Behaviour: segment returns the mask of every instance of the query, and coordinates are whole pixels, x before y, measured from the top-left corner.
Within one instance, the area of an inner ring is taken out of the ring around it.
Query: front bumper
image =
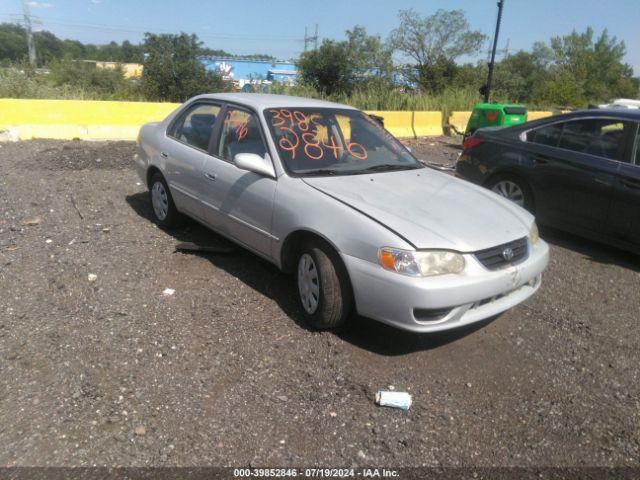
[[[420,278],[411,277],[385,270],[378,265],[352,256],[342,255],[350,276],[358,313],[402,329],[418,332],[433,332],[453,329],[492,317],[522,302],[535,293],[541,285],[541,274],[549,261],[549,246],[540,239],[533,248],[529,243],[528,257],[519,264],[494,271],[489,270],[476,260],[472,254],[465,254],[466,266],[464,273]],[[432,315],[423,315],[424,311]]]

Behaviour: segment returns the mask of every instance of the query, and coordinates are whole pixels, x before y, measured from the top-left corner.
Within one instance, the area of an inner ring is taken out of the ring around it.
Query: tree
[[[50,64],[50,71],[49,79],[55,86],[69,86],[90,92],[94,92],[102,96],[118,95],[124,94],[128,87],[129,83],[123,76],[123,71],[119,68],[112,69],[98,68],[94,63],[66,58],[61,60],[52,60]]]
[[[441,9],[429,17],[421,17],[414,9],[399,11],[400,25],[390,33],[389,42],[393,49],[403,53],[413,60],[415,65],[407,69],[407,75],[415,81],[425,90],[431,91],[434,86],[432,76],[440,71],[447,72],[459,57],[466,55],[476,54],[487,37],[479,31],[472,31],[463,11],[459,10],[446,11]]]
[[[588,103],[597,103],[610,100],[614,97],[636,97],[638,93],[638,80],[634,78],[632,68],[623,62],[626,49],[624,41],[618,41],[616,37],[610,37],[606,28],[595,41],[592,27],[582,33],[573,32],[565,36],[552,38],[550,42],[551,60],[549,67],[551,78],[544,88],[544,101],[565,105],[584,105]]]
[[[350,93],[353,89],[355,78],[355,68],[348,55],[347,43],[328,40],[324,40],[318,49],[304,53],[300,58],[297,64],[299,78],[301,83],[309,85],[319,92],[328,95],[335,93]]]
[[[20,25],[8,23],[0,24],[0,59],[15,62],[20,61],[27,56],[27,46],[25,29]]]
[[[225,88],[221,77],[215,73],[206,70],[199,57],[202,45],[196,35],[183,33],[178,35],[168,34],[156,34],[146,33],[144,42],[142,47],[145,55],[142,83],[142,89],[146,97],[152,100],[177,101],[182,102],[197,94],[220,91]]]
[[[389,83],[391,81],[392,67],[391,49],[384,45],[379,36],[368,36],[364,27],[355,25],[354,29],[346,32],[347,40],[343,41],[324,40],[319,49],[303,53],[297,64],[301,83],[313,86],[317,91],[327,95],[334,93],[342,93],[351,94],[357,85]]]
[[[393,70],[392,49],[382,41],[380,37],[376,35],[368,35],[364,27],[356,25],[352,30],[347,30],[347,51],[350,59],[356,72],[361,81],[373,82],[378,83],[391,81]]]

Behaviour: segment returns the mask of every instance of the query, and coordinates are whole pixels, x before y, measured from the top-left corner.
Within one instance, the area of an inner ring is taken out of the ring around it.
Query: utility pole
[[[304,51],[307,51],[307,47],[312,41],[315,49],[317,49],[318,45],[318,24],[315,24],[315,33],[313,36],[309,36],[307,27],[305,27],[304,46]]]
[[[490,96],[490,92],[494,68],[495,62],[495,58],[500,27],[503,9],[505,0],[498,0],[497,7],[498,5],[498,14],[491,55],[487,80],[486,84],[481,88],[481,93],[483,94],[485,103],[488,103]]]
[[[34,67],[36,66],[36,53],[32,29],[31,16],[28,4],[26,0],[22,0],[23,7],[24,21],[27,38],[28,51],[28,55],[30,64]]]

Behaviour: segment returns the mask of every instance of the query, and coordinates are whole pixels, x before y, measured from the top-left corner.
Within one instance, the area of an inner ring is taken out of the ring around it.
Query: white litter
[[[175,289],[167,288],[165,288],[162,293],[163,293],[164,296],[170,296],[174,295],[175,291]]]
[[[49,244],[53,242],[52,241],[51,239],[47,239],[46,238],[45,243]]]
[[[96,281],[98,277],[97,276],[96,274],[91,273],[89,274],[88,275],[88,281],[93,283],[94,282]]]
[[[377,391],[375,398],[375,402],[380,406],[386,406],[394,408],[398,408],[405,411],[409,410],[412,403],[412,397],[409,393],[405,392],[387,391]]]

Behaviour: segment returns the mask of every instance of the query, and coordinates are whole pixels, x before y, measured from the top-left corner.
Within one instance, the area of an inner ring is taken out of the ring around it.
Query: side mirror
[[[237,168],[255,173],[261,175],[273,178],[276,177],[271,160],[269,155],[266,153],[264,158],[257,154],[251,153],[239,153],[234,156],[234,162]]]

